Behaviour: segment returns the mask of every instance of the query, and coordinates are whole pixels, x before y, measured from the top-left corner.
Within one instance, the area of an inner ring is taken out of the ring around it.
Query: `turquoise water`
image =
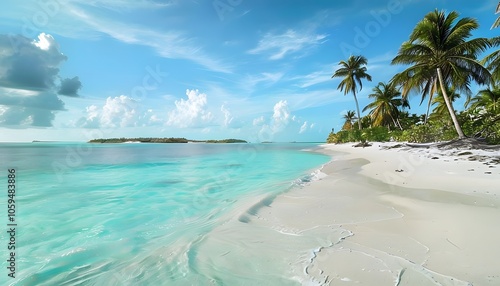
[[[224,285],[224,269],[217,269],[217,265],[200,265],[196,244],[215,227],[225,222],[221,218],[241,202],[265,194],[278,194],[309,178],[310,172],[328,161],[330,157],[303,150],[315,148],[315,144],[140,144],[26,143],[11,144],[3,143],[0,147],[1,166],[6,187],[7,168],[16,168],[17,183],[17,263],[16,280],[7,277],[6,247],[2,246],[2,272],[0,282],[7,278],[7,283],[14,285]],[[7,213],[5,194],[0,200],[2,210]],[[2,231],[1,240],[3,245],[7,245],[6,231]],[[214,270],[212,275],[206,270],[207,266]],[[252,277],[258,282],[260,277]],[[7,222],[6,214],[3,221]]]

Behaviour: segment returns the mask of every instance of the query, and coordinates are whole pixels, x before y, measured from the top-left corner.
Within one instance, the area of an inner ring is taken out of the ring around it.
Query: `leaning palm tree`
[[[396,89],[394,85],[381,82],[379,82],[377,86],[372,89],[373,93],[368,96],[374,100],[374,101],[368,104],[362,111],[370,110],[369,114],[371,117],[373,126],[385,126],[389,127],[391,123],[396,127],[402,129],[399,123],[398,125],[399,111],[399,107],[403,106],[404,102],[401,97],[401,93]]]
[[[356,118],[355,112],[351,110],[349,111],[347,111],[346,114],[343,115],[343,118],[345,121],[343,125],[342,130],[351,130],[352,128],[353,123]]]
[[[362,79],[367,79],[365,80],[371,81],[371,77],[366,71],[367,59],[362,56],[350,56],[347,61],[340,61],[339,64],[340,68],[336,70],[332,77],[341,77],[343,78],[339,85],[337,89],[344,92],[344,96],[345,95],[350,92],[353,93],[354,99],[355,100],[358,119],[361,118],[358,101],[357,100],[356,93],[359,87],[360,92],[362,88]],[[358,120],[358,125],[359,129],[362,129],[361,120]]]
[[[473,81],[479,84],[489,84],[491,77],[490,72],[477,60],[477,56],[489,47],[491,43],[487,38],[477,38],[468,40],[473,30],[477,29],[479,26],[476,20],[471,18],[465,18],[459,19],[459,14],[453,11],[446,15],[444,11],[436,10],[427,14],[416,26],[410,36],[408,41],[403,43],[396,57],[392,60],[392,64],[399,64],[410,65],[404,71],[397,74],[391,81],[402,86],[402,96],[406,98],[411,91],[416,91],[422,94],[422,102],[428,96],[431,101],[434,94],[440,89],[457,133],[460,139],[466,137],[461,128],[445,87],[453,87],[470,95],[470,85]]]

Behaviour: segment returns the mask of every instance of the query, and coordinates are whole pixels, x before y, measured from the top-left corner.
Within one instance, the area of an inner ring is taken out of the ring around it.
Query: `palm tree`
[[[389,127],[391,123],[396,127],[403,128],[398,124],[399,112],[399,107],[403,106],[404,102],[401,97],[401,93],[396,89],[394,85],[390,84],[386,84],[380,81],[377,86],[372,89],[373,93],[369,95],[369,98],[373,98],[374,101],[368,104],[363,110],[364,111],[371,109],[369,113],[371,117],[373,126],[385,126]]]
[[[500,17],[497,17],[497,18],[493,24],[491,28],[491,29],[496,28],[499,26],[500,26]],[[500,13],[500,0],[499,3],[497,5],[495,13],[496,14]]]
[[[469,108],[473,110],[481,107],[491,111],[496,114],[500,109],[500,89],[495,87],[492,89],[488,89],[480,90],[476,96],[466,102],[466,104]]]
[[[432,99],[431,105],[436,105],[432,111],[431,117],[435,118],[443,118],[448,112],[448,110],[442,92],[438,91],[438,95]],[[457,93],[453,90],[448,90],[447,93],[449,98],[452,103],[457,99],[460,98],[460,94]],[[428,115],[425,117],[427,118],[430,116]]]
[[[356,118],[355,113],[356,112],[349,110],[351,111],[347,111],[345,115],[343,115],[343,118],[345,121],[343,125],[342,130],[351,130],[352,128],[353,123]]]
[[[421,118],[426,115],[420,115],[420,116],[416,114],[415,113],[410,115],[408,111],[400,111],[399,116],[399,121],[403,129],[409,128],[416,125],[420,124],[424,122],[424,118]]]
[[[491,72],[492,77],[496,80],[500,80],[500,50],[498,50],[494,51],[485,57],[482,61]],[[500,37],[496,37],[492,39],[491,40],[491,45],[494,46],[499,46],[500,44]]]
[[[459,19],[459,14],[454,11],[447,14],[443,11],[436,10],[427,14],[416,26],[410,35],[409,40],[403,43],[396,57],[392,60],[392,64],[404,64],[410,66],[393,77],[392,82],[402,86],[402,95],[405,99],[410,91],[414,90],[422,94],[422,103],[427,95],[430,101],[439,88],[443,94],[444,100],[459,138],[462,139],[466,137],[461,128],[445,87],[452,86],[459,91],[463,91],[468,94],[470,93],[469,85],[472,81],[482,84],[489,84],[491,77],[490,73],[477,59],[478,54],[486,50],[492,44],[487,38],[478,38],[467,40],[471,36],[471,32],[479,27],[477,20],[470,18]]]
[[[486,64],[488,69],[491,71],[492,75],[496,80],[500,80],[500,50],[496,50],[484,58],[486,59],[483,60],[483,64]],[[490,40],[492,46],[499,46],[500,44],[500,37],[495,37]],[[500,17],[497,17],[496,21],[492,25],[491,29],[496,28],[500,26]],[[497,6],[495,14],[496,14],[500,13],[500,1]]]
[[[344,96],[345,95],[350,92],[353,93],[354,99],[356,104],[356,108],[358,117],[358,125],[359,129],[362,129],[361,122],[361,116],[357,99],[356,94],[359,84],[359,90],[362,91],[362,79],[367,79],[365,80],[371,81],[371,76],[366,73],[367,69],[366,67],[367,63],[367,59],[362,56],[350,56],[347,61],[340,61],[339,64],[340,68],[336,70],[332,77],[344,77],[337,88],[338,89],[344,92]]]

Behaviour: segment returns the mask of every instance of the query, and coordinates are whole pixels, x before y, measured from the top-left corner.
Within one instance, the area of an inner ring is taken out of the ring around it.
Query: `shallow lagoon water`
[[[315,144],[98,144],[72,143],[2,143],[0,147],[3,173],[9,168],[16,168],[17,182],[18,270],[14,285],[204,285],[209,284],[224,285],[224,272],[215,265],[205,265],[195,257],[201,257],[197,245],[211,230],[225,221],[220,218],[234,210],[235,205],[259,196],[282,193],[302,182],[310,180],[310,173],[328,161],[330,157],[303,150],[315,148]],[[210,275],[211,269],[218,273],[218,278]],[[7,237],[2,232],[2,242]],[[251,277],[258,282],[259,277]]]

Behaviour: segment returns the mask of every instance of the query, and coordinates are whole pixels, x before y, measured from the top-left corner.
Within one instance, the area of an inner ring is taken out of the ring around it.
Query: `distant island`
[[[166,138],[125,138],[120,138],[95,139],[88,141],[88,143],[187,143],[191,142],[198,143],[247,143],[247,141],[239,139],[233,139],[211,140],[189,140],[185,138],[172,138],[174,137]]]
[[[204,140],[200,141],[192,140],[188,140],[191,142],[211,143],[248,143],[247,141],[239,139],[224,139],[220,140]]]

